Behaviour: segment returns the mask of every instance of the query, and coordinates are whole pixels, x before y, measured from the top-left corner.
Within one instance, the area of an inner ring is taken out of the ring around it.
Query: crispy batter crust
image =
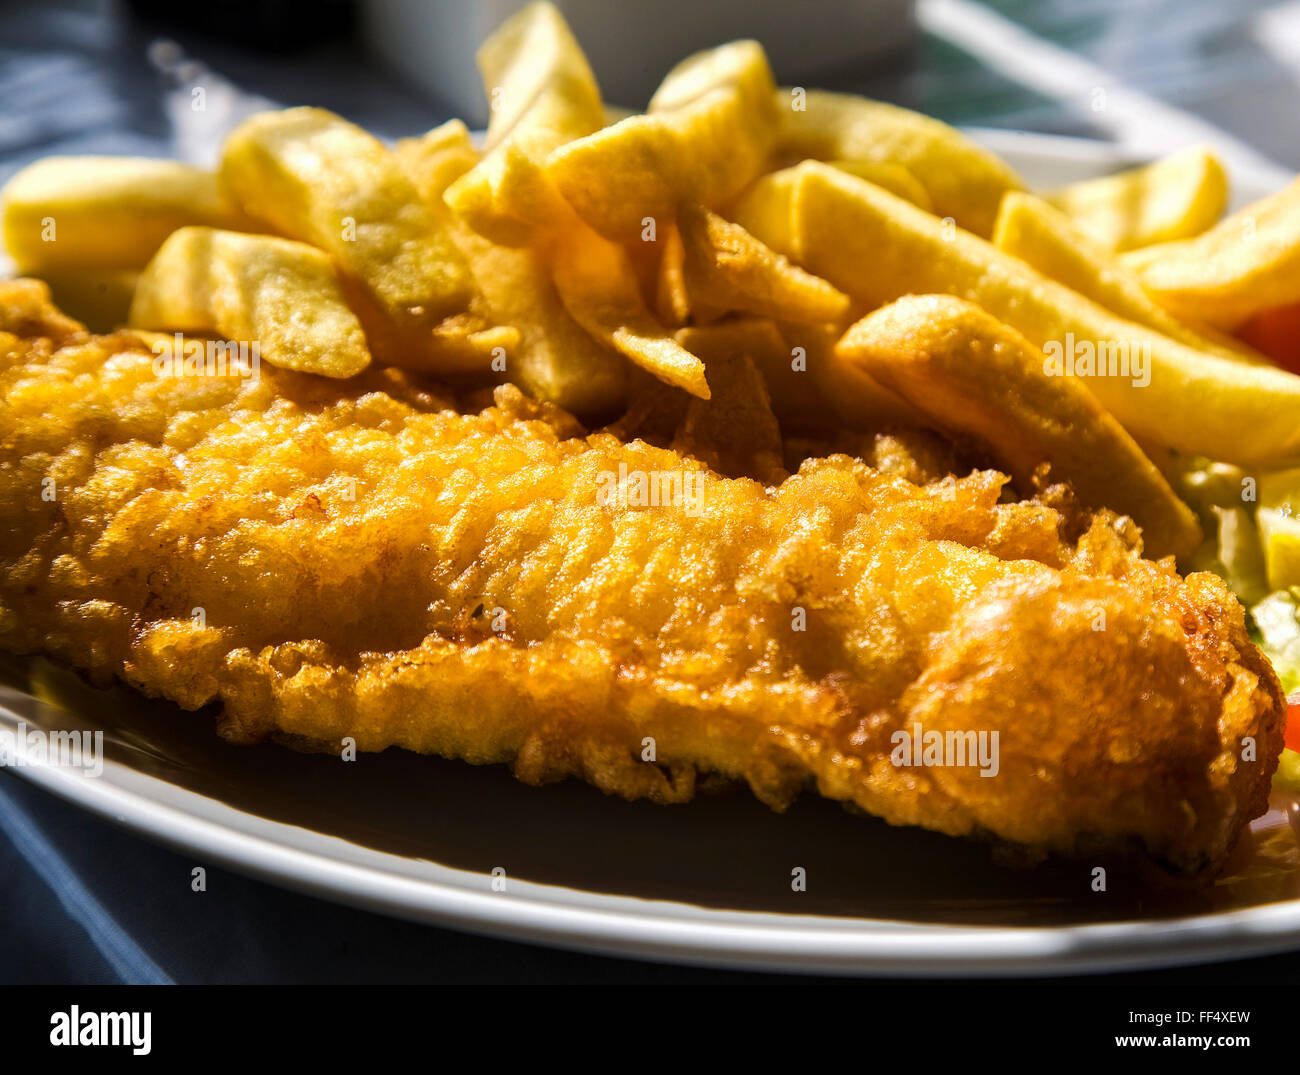
[[[985,833],[1047,852],[1134,846],[1183,873],[1219,866],[1245,823],[1262,810],[1281,743],[1284,702],[1275,673],[1247,637],[1242,608],[1218,579],[1141,559],[1120,524],[1100,514],[1077,540],[1065,540],[1062,514],[1045,502],[1001,502],[1005,477],[989,470],[920,484],[845,455],[810,460],[777,487],[718,476],[687,456],[607,434],[584,435],[572,419],[503,387],[482,414],[461,414],[388,370],[340,385],[263,366],[258,380],[157,376],[141,338],[80,335],[24,285],[6,285],[0,298],[0,624],[0,647],[50,653],[191,708],[219,701],[222,734],[241,742],[281,733],[332,746],[351,735],[364,751],[395,745],[479,763],[508,762],[529,783],[578,776],[611,793],[675,803],[691,798],[700,773],[741,779],[778,810],[806,785],[894,822],[959,834]],[[973,767],[900,767],[891,762],[893,732],[920,724],[925,731],[998,731],[1001,765],[992,779]],[[699,474],[700,509],[599,504],[598,483],[622,464],[632,471]]]

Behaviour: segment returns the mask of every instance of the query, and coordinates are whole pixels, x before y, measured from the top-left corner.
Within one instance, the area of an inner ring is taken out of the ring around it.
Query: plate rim
[[[467,879],[459,885],[384,870],[384,861],[403,862],[403,858],[315,832],[313,842],[351,847],[358,863],[292,845],[291,834],[306,832],[297,826],[260,817],[110,760],[104,770],[121,769],[128,777],[126,787],[53,765],[12,766],[21,777],[104,819],[175,850],[201,854],[226,868],[314,896],[413,921],[495,937],[599,954],[712,967],[857,976],[1036,976],[1051,973],[1081,974],[1164,967],[1241,958],[1284,951],[1300,945],[1300,899],[1235,910],[1172,918],[1083,925],[1018,927],[908,923],[883,919],[718,910],[669,901],[599,893],[538,882],[510,881],[507,893],[492,892],[488,875],[430,864],[438,872]],[[255,833],[242,832],[218,821],[222,812],[251,818]],[[0,724],[23,719],[0,700]],[[159,799],[131,789],[131,783],[158,790]],[[188,801],[198,808],[192,813],[180,808]]]

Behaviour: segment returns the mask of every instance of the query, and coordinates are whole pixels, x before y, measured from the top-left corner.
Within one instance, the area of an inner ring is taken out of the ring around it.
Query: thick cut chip
[[[1235,213],[1198,237],[1131,251],[1122,258],[1152,297],[1173,314],[1231,330],[1260,311],[1300,302],[1300,179],[1282,190]]]
[[[421,199],[395,156],[372,135],[328,111],[310,107],[258,114],[237,127],[225,144],[220,172],[224,186],[247,213],[267,222],[279,234],[320,247],[334,259],[344,274],[364,286],[397,334],[414,333],[466,308],[473,289],[468,269],[448,234]]]
[[[878,430],[906,421],[904,404],[888,398],[866,375],[834,356],[832,346],[839,334],[838,328],[810,325],[781,325],[768,318],[732,317],[711,324],[690,326],[677,331],[677,342],[703,360],[712,382],[715,369],[725,370],[735,355],[750,358],[764,379],[772,411],[792,428],[821,435],[842,424]],[[843,410],[852,412],[846,419]]]
[[[557,239],[553,254],[552,270],[555,287],[569,314],[593,336],[665,382],[684,389],[693,395],[708,400],[710,393],[703,362],[682,347],[649,312],[642,300],[631,264],[622,249],[585,228],[574,228]]]
[[[534,2],[499,26],[481,46],[476,57],[492,109],[484,143],[485,154],[509,140],[549,133],[554,137],[567,138],[602,127],[607,120],[596,81],[587,60],[558,9],[552,3]]]
[[[783,464],[783,450],[780,426],[772,409],[766,384],[753,359],[745,352],[716,352],[707,364],[712,394],[709,400],[691,398],[672,446],[674,450],[689,454],[708,464],[711,470],[732,477],[748,477],[770,485],[778,484],[788,476]]]
[[[1093,508],[1107,507],[1134,518],[1143,528],[1146,553],[1154,557],[1189,554],[1202,540],[1196,516],[1175,494],[1162,475],[1123,428],[1076,379],[1045,374],[1042,354],[1018,333],[970,303],[944,294],[903,298],[855,323],[836,347],[839,355],[865,368],[873,378],[923,412],[932,426],[947,434],[972,438],[986,448],[1000,466],[1006,467],[1025,493],[1034,491],[1035,472],[1044,461],[1050,464],[1052,479],[1068,481],[1082,501]]]
[[[933,203],[924,185],[907,169],[899,165],[881,161],[865,160],[836,160],[828,162],[835,167],[873,183],[901,197],[922,209],[933,212]]]
[[[140,277],[130,315],[130,325],[151,330],[219,334],[236,343],[247,343],[263,360],[280,367],[337,378],[353,376],[372,361],[360,323],[344,299],[333,263],[326,254],[301,242],[188,226],[170,235]]]
[[[532,245],[514,261],[479,245],[481,259],[492,258],[507,280],[530,276],[541,264],[553,278],[526,291],[547,308],[541,320],[558,328],[565,310],[596,342],[575,348],[572,359],[521,323],[531,312],[508,298],[477,269],[475,274],[496,313],[520,326],[523,347],[538,361],[519,382],[533,394],[571,406],[582,414],[597,411],[621,392],[626,373],[609,350],[619,353],[670,383],[708,397],[702,362],[682,349],[646,308],[632,262],[625,251],[592,231],[559,195],[539,165],[549,150],[604,124],[605,116],[591,71],[558,12],[550,4],[533,4],[502,26],[482,48],[479,59],[490,98],[498,88],[502,108],[489,128],[484,159],[445,188],[444,200],[475,232],[500,246]],[[551,303],[556,291],[563,307],[557,311]],[[477,245],[461,236],[461,246]]]
[[[394,147],[395,155],[419,194],[439,222],[452,218],[451,210],[442,199],[446,189],[456,180],[477,165],[481,158],[466,125],[460,119],[452,119],[420,136],[399,140]]]
[[[678,224],[684,249],[683,277],[691,306],[714,307],[722,311],[738,311],[797,322],[837,322],[848,316],[850,298],[831,284],[798,268],[743,229],[694,203],[686,203],[678,214]]]
[[[1193,237],[1213,226],[1223,213],[1228,200],[1228,181],[1221,163],[1208,148],[1193,146],[1153,163],[1110,176],[1074,183],[1048,195],[1048,200],[1072,218],[1079,227],[1108,249],[1120,251]]]
[[[884,387],[860,365],[847,360],[837,353],[836,346],[841,336],[841,326],[827,325],[785,326],[783,334],[792,352],[806,368],[823,403],[823,434],[831,433],[838,426],[851,431],[876,433],[904,428],[918,429],[925,426],[924,417],[900,396]]]
[[[662,239],[662,251],[656,270],[655,284],[657,317],[663,324],[679,327],[686,325],[691,320],[692,312],[684,274],[685,251],[680,231],[675,225],[666,230]]]
[[[480,48],[477,58],[492,112],[485,138],[485,157],[446,190],[447,203],[473,228],[496,242],[521,246],[552,225],[561,210],[558,195],[541,169],[552,150],[602,128],[607,121],[599,90],[590,66],[559,12],[550,3],[532,3],[500,26]]]
[[[248,231],[252,224],[223,196],[215,174],[175,161],[138,158],[86,157],[48,157],[17,172],[2,191],[4,242],[20,271],[44,274],[48,271],[80,269],[142,269],[169,234],[182,226],[199,225]]]
[[[848,94],[811,90],[801,93],[783,88],[777,98],[783,119],[776,159],[783,164],[793,164],[806,158],[834,162],[859,161],[905,168],[924,188],[935,215],[952,218],[958,225],[981,236],[990,235],[1003,193],[1025,187],[1021,180],[1002,160],[947,124],[910,110]]]
[[[495,366],[503,369],[508,355],[516,351],[520,344],[521,334],[515,326],[495,324],[481,314],[474,312],[451,316],[431,329],[428,348],[409,348],[394,354],[387,364],[437,377],[464,374],[490,376]]]
[[[1041,198],[1022,192],[1009,192],[1004,198],[992,239],[994,245],[1125,319],[1142,324],[1190,346],[1216,354],[1261,362],[1264,357],[1245,345],[1211,329],[1194,329],[1171,315],[1151,299],[1135,274],[1073,223],[1069,217]]]
[[[547,169],[557,188],[588,224],[612,240],[637,241],[648,217],[665,225],[673,219],[680,203],[690,200],[715,208],[732,197],[762,172],[774,141],[779,120],[771,71],[759,44],[742,40],[690,57],[671,71],[653,97],[648,114],[634,116],[564,146],[551,155]]]
[[[769,245],[841,288],[867,311],[908,294],[947,293],[970,300],[1020,332],[1068,372],[1083,378],[1098,400],[1137,438],[1207,457],[1246,464],[1288,459],[1300,453],[1300,377],[1266,365],[1249,365],[1192,348],[1116,315],[961,229],[953,228],[880,188],[825,165],[811,161],[762,178],[735,207],[736,220]]]
[[[771,319],[751,317],[731,317],[711,324],[690,326],[679,330],[675,337],[687,350],[703,359],[707,370],[737,354],[751,358],[767,384],[771,407],[781,420],[806,433],[827,437],[837,427],[874,432],[902,426],[924,426],[923,416],[873,380],[862,368],[838,356],[833,349],[841,334],[835,325],[781,324]]]
[[[515,343],[496,343],[505,351],[490,354],[492,371],[520,385],[531,397],[556,404],[587,418],[606,415],[623,401],[627,378],[626,362],[611,347],[599,343],[567,312],[552,282],[545,252],[535,248],[510,248],[490,241],[453,216],[442,199],[447,187],[476,164],[479,156],[464,125],[455,120],[417,138],[399,144],[397,154],[422,195],[436,211],[450,217],[450,235],[468,261],[489,318],[514,327],[519,336]],[[482,358],[471,355],[466,362],[472,366]]]
[[[515,326],[521,335],[517,349],[507,349],[505,376],[519,385],[532,397],[559,405],[585,418],[605,414],[624,400],[627,378],[626,362],[611,346],[600,343],[572,316],[559,296],[544,257],[533,249],[513,249],[496,245],[467,229],[461,241],[492,315]]]
[[[681,345],[704,362],[706,370],[733,368],[727,365],[738,355],[751,359],[767,386],[768,403],[778,416],[792,416],[816,409],[821,403],[811,379],[803,368],[806,363],[791,363],[791,351],[776,323],[769,318],[735,317],[710,324],[688,326],[678,330],[675,337]]]

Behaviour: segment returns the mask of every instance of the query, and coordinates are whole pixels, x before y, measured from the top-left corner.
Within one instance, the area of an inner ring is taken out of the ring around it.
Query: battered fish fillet
[[[1247,638],[1241,607],[1217,578],[1141,559],[1126,524],[1099,514],[1071,541],[1068,514],[1044,502],[1001,502],[1006,476],[986,470],[921,485],[843,454],[808,461],[777,487],[722,477],[674,451],[582,431],[572,419],[503,387],[482,414],[462,414],[389,370],[340,384],[262,366],[259,379],[158,375],[139,336],[88,337],[45,305],[40,291],[9,284],[0,293],[0,556],[0,647],[51,653],[101,677],[116,676],[190,709],[218,701],[222,735],[243,743],[281,734],[337,749],[346,735],[368,752],[394,745],[478,763],[506,762],[530,784],[577,775],[609,793],[667,803],[688,801],[703,773],[743,780],[776,810],[807,786],[897,824],[992,837],[1043,852],[1140,851],[1181,873],[1219,866],[1245,823],[1262,810],[1282,738],[1283,698],[1272,668]],[[904,766],[892,762],[898,731],[1000,733],[997,776],[972,765]],[[597,501],[618,468],[697,479],[699,499],[655,508]]]

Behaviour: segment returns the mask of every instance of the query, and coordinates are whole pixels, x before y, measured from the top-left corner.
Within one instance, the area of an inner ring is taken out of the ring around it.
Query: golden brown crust
[[[806,785],[890,820],[956,834],[987,833],[1048,852],[1134,845],[1184,873],[1215,869],[1262,802],[1280,747],[1283,697],[1267,663],[1246,637],[1242,609],[1218,580],[1142,559],[1104,514],[1077,540],[1062,538],[1075,525],[1046,502],[1002,502],[1005,476],[987,470],[920,484],[843,454],[811,460],[775,488],[720,476],[677,452],[581,431],[567,414],[532,404],[506,385],[482,414],[464,414],[390,370],[339,385],[263,366],[258,380],[158,376],[140,339],[71,335],[61,348],[36,340],[10,353],[0,375],[0,647],[52,654],[192,708],[219,701],[223,735],[245,742],[275,734],[331,744],[352,735],[362,751],[395,745],[480,763],[507,762],[530,783],[576,775],[611,793],[672,803],[689,799],[702,773],[746,780],[761,800],[781,809]],[[892,736],[917,724],[934,731],[1000,733],[1000,769],[895,766]],[[601,477],[622,467],[698,481],[701,501],[646,508],[598,501]]]

